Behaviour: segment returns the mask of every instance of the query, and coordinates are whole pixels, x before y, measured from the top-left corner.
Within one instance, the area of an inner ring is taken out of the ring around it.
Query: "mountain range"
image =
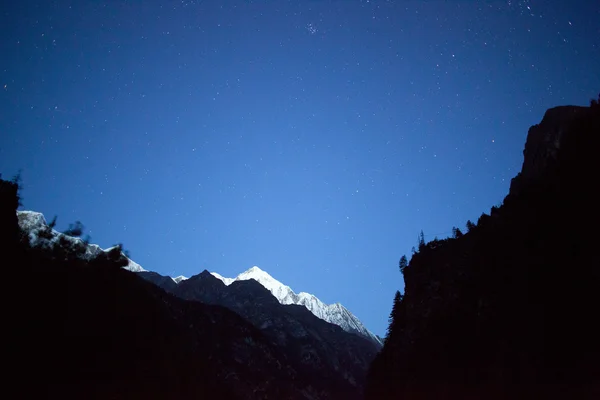
[[[600,328],[594,316],[600,304],[600,279],[593,228],[600,222],[596,209],[600,112],[600,98],[588,107],[558,107],[548,110],[540,123],[530,128],[524,150],[524,162],[502,204],[481,215],[476,224],[467,220],[465,233],[454,227],[452,237],[419,242],[409,262],[399,265],[405,281],[405,293],[396,292],[384,348],[339,305],[326,305],[310,294],[295,292],[256,266],[231,279],[205,270],[195,276],[173,278],[148,271],[126,257],[118,245],[107,250],[52,229],[40,212],[17,212],[20,202],[18,180],[0,180],[0,255],[6,282],[4,319],[7,348],[4,354],[7,382],[30,382],[16,387],[19,398],[128,399],[214,398],[236,400],[284,399],[289,400],[484,399],[600,399]]]
[[[189,307],[185,302],[201,303],[207,306],[221,306],[232,311],[258,330],[260,339],[244,339],[234,332],[230,332],[235,343],[240,340],[245,341],[234,345],[240,348],[250,347],[244,354],[261,354],[273,359],[273,363],[256,366],[260,370],[250,377],[245,369],[241,371],[223,360],[236,376],[241,375],[241,381],[234,385],[238,394],[246,387],[257,385],[259,381],[272,382],[273,377],[281,374],[282,382],[263,386],[263,390],[270,393],[290,392],[286,398],[329,399],[339,398],[358,399],[362,397],[368,366],[382,346],[380,340],[373,335],[348,311],[340,305],[327,306],[314,296],[304,293],[297,295],[288,287],[257,267],[251,268],[234,279],[226,279],[217,274],[205,271],[189,278],[181,277],[173,278],[146,270],[123,254],[126,264],[123,268],[151,283],[164,294],[155,293],[151,295],[170,305],[171,311],[176,318],[195,320],[198,316],[187,316]],[[53,230],[47,223],[42,214],[30,211],[18,211],[17,215],[19,227],[26,235],[29,243],[43,249],[49,249],[57,245],[77,247],[83,260],[92,260],[114,248],[105,249]],[[192,322],[189,328],[193,331],[205,329]],[[233,352],[229,357],[242,362],[243,358]],[[266,347],[260,351],[254,348],[260,341]],[[274,365],[287,366],[283,373],[279,367],[273,369]],[[225,381],[229,379],[227,375],[218,379]],[[325,318],[339,323],[330,323]],[[179,299],[174,301],[169,295]],[[212,344],[219,347],[218,341]]]
[[[271,292],[276,299],[282,304],[294,304],[304,306],[315,315],[323,320],[342,327],[345,331],[358,334],[367,338],[379,345],[383,345],[382,340],[367,329],[356,316],[339,303],[327,305],[312,294],[304,292],[296,293],[288,286],[275,279],[270,275],[256,266],[253,267],[241,273],[235,278],[226,278],[215,272],[210,273],[221,281],[227,286],[236,281],[254,279]]]
[[[270,291],[254,279],[233,280],[228,286],[205,269],[203,272],[183,280],[176,284],[173,279],[149,271],[137,273],[149,281],[180,298],[186,300],[223,306],[237,313],[258,328],[289,357],[293,366],[303,374],[324,379],[339,394],[344,393],[342,398],[351,398],[362,392],[368,366],[379,350],[381,346],[372,340],[357,334],[344,331],[341,327],[318,318],[305,307],[294,304],[281,304]]]
[[[253,279],[269,290],[280,303],[285,305],[292,304],[300,305],[305,307],[320,319],[339,326],[348,332],[357,334],[369,339],[379,346],[383,345],[381,338],[369,331],[356,316],[339,303],[327,305],[312,294],[304,292],[296,293],[288,286],[280,282],[259,267],[255,266],[239,274],[236,278],[226,278],[215,272],[210,273],[226,285],[230,285],[233,281],[237,281]],[[19,224],[22,229],[29,232],[30,240],[34,242],[40,240],[39,232],[48,229],[45,217],[40,213],[32,211],[18,211]],[[154,282],[172,291],[171,281],[177,284],[188,279],[182,275],[174,278],[166,277],[160,282]],[[112,248],[102,249],[96,244],[86,244],[86,257],[92,257],[103,251],[108,252]],[[129,271],[139,273],[148,271],[128,257],[128,264],[125,268]],[[45,240],[54,241],[63,236],[74,242],[83,243],[82,239],[68,236],[52,229],[52,238]]]

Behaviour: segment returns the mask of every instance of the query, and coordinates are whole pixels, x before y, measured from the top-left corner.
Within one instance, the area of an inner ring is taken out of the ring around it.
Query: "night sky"
[[[7,179],[22,168],[24,208],[43,212],[48,220],[57,214],[59,231],[80,219],[94,242],[106,247],[121,241],[138,264],[162,274],[190,276],[207,269],[232,278],[255,264],[295,290],[311,292],[327,303],[342,302],[376,334],[384,335],[395,291],[404,287],[397,260],[416,244],[421,228],[427,239],[441,238],[503,201],[512,178],[520,169],[527,128],[540,121],[546,108],[568,104],[587,105],[600,91],[600,4],[599,0],[495,1],[124,1],[57,1],[6,1],[0,11],[0,170]]]

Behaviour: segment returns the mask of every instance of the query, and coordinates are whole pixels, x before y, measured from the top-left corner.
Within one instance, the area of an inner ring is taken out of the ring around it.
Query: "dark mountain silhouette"
[[[9,326],[6,357],[9,378],[17,382],[29,382],[18,387],[19,398],[136,398],[169,399],[174,398],[279,399],[336,398],[335,392],[328,387],[321,388],[321,393],[316,393],[312,385],[312,377],[304,377],[292,368],[286,355],[262,332],[237,314],[224,307],[180,299],[129,271],[122,269],[124,258],[114,251],[102,252],[91,258],[81,258],[85,251],[78,241],[56,240],[53,246],[36,247],[30,244],[28,233],[20,231],[16,217],[18,184],[0,179],[0,246],[2,263],[9,283],[18,287],[19,291],[10,291],[6,321]]]
[[[548,110],[540,123],[530,128],[525,146],[522,171],[512,180],[510,191],[502,205],[481,216],[476,224],[471,223],[467,233],[456,231],[454,237],[423,244],[404,268],[405,293],[396,300],[385,345],[370,367],[366,399],[575,399],[600,398],[600,326],[596,317],[600,303],[600,266],[596,249],[599,217],[597,212],[600,135],[600,109],[595,101],[589,107],[559,107]]]
[[[130,272],[111,264],[111,260],[96,261],[55,261],[47,254],[49,249],[32,249],[22,245],[12,248],[10,269],[18,270],[18,278],[10,282],[20,285],[21,294],[10,307],[9,320],[14,329],[9,348],[10,373],[17,379],[32,383],[18,388],[20,398],[44,397],[49,398],[214,398],[239,399],[286,398],[304,399],[310,390],[308,382],[297,379],[286,358],[259,330],[226,308],[181,300]]]
[[[68,398],[202,398],[237,399],[358,399],[362,397],[367,369],[378,348],[373,342],[319,319],[303,306],[282,306],[267,289],[254,280],[236,282],[228,287],[206,271],[177,285],[172,279],[152,272],[143,272],[144,279],[135,273],[121,268],[130,263],[120,245],[106,251],[65,234],[81,236],[84,224],[76,223],[64,234],[54,232],[39,213],[21,212],[17,219],[18,183],[0,180],[0,253],[11,283],[20,289],[8,297],[15,302],[9,307],[8,320],[15,328],[11,333],[8,359],[14,379],[31,381],[35,384],[20,388],[21,398],[45,397]]]
[[[253,279],[236,281],[228,286],[205,270],[201,273],[174,285],[173,280],[152,272],[139,272],[144,277],[183,299],[224,306],[234,311],[245,318],[269,337],[288,357],[290,364],[305,380],[310,381],[316,392],[324,395],[329,392],[335,394],[334,398],[355,399],[362,398],[367,369],[379,349],[378,345],[360,335],[346,332],[338,326],[319,319],[304,306],[296,305],[283,305],[262,285]]]

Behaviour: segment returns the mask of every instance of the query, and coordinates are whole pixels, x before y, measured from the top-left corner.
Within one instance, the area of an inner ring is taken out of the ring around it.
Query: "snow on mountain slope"
[[[179,276],[171,279],[176,283],[178,284],[182,281],[185,280],[189,279],[188,278],[182,275]]]
[[[364,326],[356,316],[339,303],[328,305],[324,303],[315,296],[305,292],[296,293],[288,286],[280,282],[258,267],[255,266],[240,274],[235,278],[226,278],[215,272],[210,273],[228,285],[236,281],[253,279],[257,281],[272,293],[281,304],[294,304],[304,306],[316,316],[321,319],[339,326],[346,331],[359,334],[381,345],[381,340]],[[31,211],[17,211],[20,228],[29,233],[30,242],[39,244],[45,241],[50,242],[58,241],[60,237],[64,237],[73,242],[84,242],[79,238],[69,236],[52,229],[49,239],[45,238],[46,235],[40,235],[41,231],[46,230],[48,225],[42,213]],[[94,244],[87,244],[85,257],[93,257],[102,251],[107,253],[112,247],[104,249]],[[140,265],[128,258],[128,266],[124,268],[134,272],[147,272]],[[177,284],[186,279],[183,275],[171,279]]]
[[[66,235],[53,229],[51,231],[51,238],[47,239],[40,236],[40,232],[48,228],[48,225],[43,214],[38,212],[30,211],[17,211],[18,222],[21,229],[29,233],[30,244],[40,244],[44,242],[48,242],[52,243],[58,241],[60,237],[64,237],[73,242],[83,242],[83,240],[79,238]],[[85,257],[94,257],[102,251],[107,252],[111,250],[114,246],[104,249],[95,244],[87,244],[86,248]],[[123,267],[133,272],[146,272],[140,265],[128,258],[128,266]]]
[[[236,278],[226,278],[215,272],[210,273],[228,285],[236,281],[254,279],[260,283],[274,295],[281,304],[295,304],[304,306],[319,318],[339,326],[346,331],[359,334],[370,339],[382,346],[381,340],[364,326],[356,316],[339,303],[328,305],[324,303],[315,296],[305,292],[301,292],[297,294],[288,286],[280,282],[258,267],[254,266],[238,275]]]
[[[229,285],[235,280],[231,278],[226,278],[217,273],[213,272],[211,274],[217,278],[225,283],[227,285]]]

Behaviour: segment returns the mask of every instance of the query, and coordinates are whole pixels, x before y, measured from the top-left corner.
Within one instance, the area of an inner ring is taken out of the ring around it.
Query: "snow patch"
[[[179,276],[171,279],[176,283],[178,284],[182,281],[185,280],[189,279],[188,278],[182,275]]]
[[[226,278],[215,272],[211,272],[211,275],[215,276],[217,279],[221,280],[224,284],[228,286],[229,285],[235,280],[231,278]]]

